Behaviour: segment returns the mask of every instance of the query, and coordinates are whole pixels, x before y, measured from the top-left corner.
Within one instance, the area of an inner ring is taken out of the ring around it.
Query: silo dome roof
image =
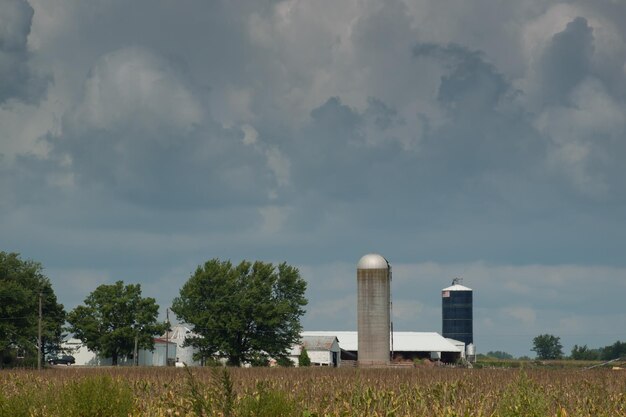
[[[375,254],[371,253],[373,254],[368,254],[362,257],[359,261],[357,265],[357,269],[387,269],[389,266],[387,260],[379,254]]]
[[[472,289],[465,286],[458,284],[456,284],[443,289],[441,290],[444,291],[472,291]]]

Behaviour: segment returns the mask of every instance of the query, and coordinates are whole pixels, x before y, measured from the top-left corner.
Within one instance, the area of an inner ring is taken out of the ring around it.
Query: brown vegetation
[[[0,372],[0,416],[88,416],[92,415],[173,416],[455,416],[479,417],[568,416],[610,417],[626,416],[626,373],[603,369],[588,371],[579,370],[457,369],[424,368],[406,369],[298,369],[268,368],[246,369],[200,368],[189,369],[137,368],[71,368],[67,369],[49,369],[42,373],[27,371]],[[115,396],[105,396],[105,390],[114,392]]]

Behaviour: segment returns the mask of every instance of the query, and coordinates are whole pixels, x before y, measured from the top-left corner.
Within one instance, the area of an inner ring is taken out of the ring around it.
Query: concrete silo
[[[460,284],[461,278],[455,278],[450,286],[442,290],[442,335],[447,338],[463,341],[466,345],[473,344],[473,290]]]
[[[357,267],[358,309],[358,366],[384,366],[390,362],[390,295],[391,267],[385,258],[377,254],[369,254],[362,257],[359,261]]]

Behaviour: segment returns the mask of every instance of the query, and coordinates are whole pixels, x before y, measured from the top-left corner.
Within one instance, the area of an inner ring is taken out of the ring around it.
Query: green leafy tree
[[[285,368],[294,367],[294,363],[289,357],[285,356],[277,358],[276,360],[276,364],[281,367],[287,367]]]
[[[113,365],[117,365],[120,358],[129,357],[134,353],[135,338],[139,348],[154,349],[153,337],[162,334],[167,327],[166,323],[162,323],[157,321],[159,307],[153,298],[141,296],[141,288],[139,284],[124,285],[123,280],[111,285],[100,285],[86,298],[83,305],[77,307],[68,314],[68,321],[70,325],[70,330],[74,332],[76,337],[84,342],[89,349],[103,356],[112,358]]]
[[[553,335],[547,334],[543,334],[538,336],[533,339],[533,346],[532,351],[536,352],[537,358],[543,360],[560,359],[563,355],[562,349],[562,345],[560,342],[560,338]]]
[[[600,352],[596,349],[591,349],[586,346],[588,345],[579,346],[575,344],[571,351],[571,359],[576,360],[596,360],[600,358]]]
[[[218,355],[227,357],[230,365],[238,366],[245,362],[249,362],[263,352],[276,359],[287,355],[287,350],[299,340],[301,328],[300,317],[304,314],[306,282],[301,278],[298,269],[283,263],[276,266],[270,263],[243,261],[235,267],[231,262],[213,259],[200,266],[180,290],[180,296],[173,300],[172,309],[179,318],[193,327],[193,331],[199,336],[187,339],[186,343],[197,348],[199,358],[204,359]]]
[[[256,367],[268,367],[270,364],[270,359],[269,357],[266,353],[262,352],[257,355],[252,358],[251,358],[250,362],[251,366]]]
[[[43,273],[43,269],[40,263],[29,260],[22,260],[17,253],[0,252],[0,354],[2,358],[1,366],[11,366],[14,362],[17,352],[24,353],[36,362],[38,331],[39,299],[41,294],[42,308],[42,356],[59,350],[62,339],[63,326],[65,322],[65,311],[63,305],[58,302],[49,279]]]
[[[626,342],[617,341],[612,345],[601,348],[601,360],[610,360],[622,358],[626,357]]]
[[[298,358],[298,363],[299,367],[306,367],[311,366],[311,361],[305,346],[302,346],[302,348],[300,354]]]

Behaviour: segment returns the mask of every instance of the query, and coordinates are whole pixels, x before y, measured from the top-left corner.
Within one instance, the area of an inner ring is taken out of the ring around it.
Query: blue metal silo
[[[442,335],[447,338],[463,341],[466,345],[473,344],[473,290],[460,284],[461,278],[455,278],[450,286],[442,290]]]

